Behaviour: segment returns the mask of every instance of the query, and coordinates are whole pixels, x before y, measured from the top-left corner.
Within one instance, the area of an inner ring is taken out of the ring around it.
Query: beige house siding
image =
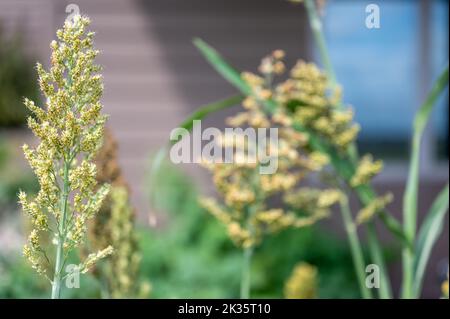
[[[177,1],[167,0],[136,1],[116,0],[76,1],[60,0],[0,0],[0,19],[9,31],[19,28],[24,31],[28,50],[39,60],[47,66],[50,52],[49,43],[54,38],[55,29],[61,26],[67,15],[66,6],[71,3],[77,4],[82,12],[92,18],[92,29],[96,31],[96,46],[102,53],[97,61],[104,67],[105,91],[102,101],[110,117],[109,124],[119,142],[120,161],[133,192],[133,200],[143,214],[149,209],[143,189],[144,175],[151,154],[168,139],[169,132],[192,111],[199,106],[230,95],[236,92],[207,65],[190,41],[196,36],[200,36],[215,46],[238,67],[244,69],[256,69],[259,58],[276,48],[284,48],[295,57],[306,54],[305,30],[301,10],[292,10],[292,5],[276,0],[264,1],[264,11],[259,0],[240,1],[204,0]],[[223,120],[217,118],[204,124],[223,125]]]

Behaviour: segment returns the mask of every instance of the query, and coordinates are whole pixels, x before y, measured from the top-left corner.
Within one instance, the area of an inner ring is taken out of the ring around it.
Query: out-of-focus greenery
[[[25,259],[19,254],[12,256],[2,256],[0,250],[0,298],[14,299],[21,298],[49,298],[50,294],[49,285],[44,278],[40,276],[33,271]],[[82,275],[80,278],[80,289],[65,289],[62,295],[63,298],[100,298],[100,285],[91,275]],[[76,263],[75,256],[71,256],[68,263]]]
[[[160,229],[142,233],[141,241],[144,257],[142,264],[142,274],[151,280],[153,288],[152,297],[217,298],[238,298],[242,255],[239,250],[235,248],[218,222],[198,205],[197,200],[198,194],[193,184],[179,171],[167,165],[151,178],[153,187],[158,187],[154,191],[153,201],[158,210],[168,212],[167,221]],[[323,227],[318,226],[300,230],[288,230],[270,238],[256,251],[252,265],[252,297],[263,297],[282,298],[284,283],[297,263],[302,260],[317,266],[319,273],[319,298],[348,298],[359,297],[357,282],[354,275],[350,252],[344,241],[338,238]]]
[[[32,100],[37,101],[39,96],[37,85],[33,71],[34,69],[33,64],[24,54],[20,36],[16,35],[10,38],[6,39],[3,34],[0,25],[0,127],[14,127],[22,125],[26,122],[26,117],[28,112],[26,108],[23,104],[23,97],[26,96]]]
[[[20,189],[25,190],[31,193],[35,192],[37,189],[37,182],[35,177],[29,172],[25,172],[14,164],[16,163],[11,155],[10,146],[5,140],[0,137],[0,217],[6,209],[11,206],[17,206],[17,194]]]
[[[163,172],[164,178],[157,179],[159,213],[163,214],[165,221],[155,229],[140,226],[137,233],[143,256],[139,278],[150,281],[152,285],[151,298],[227,298],[238,297],[242,255],[239,250],[234,247],[219,224],[197,204],[197,192],[192,182],[177,170],[167,167]],[[324,228],[314,227],[300,231],[290,230],[268,239],[256,252],[252,268],[252,297],[264,297],[283,298],[283,285],[298,261],[305,261],[316,266],[319,272],[319,298],[348,298],[359,297],[353,272],[350,254],[344,242],[332,235]],[[0,256],[0,298],[49,298],[48,284],[35,274],[18,252],[16,256]],[[100,298],[100,285],[91,275],[82,275],[80,289],[66,289],[64,298]],[[74,256],[71,262],[77,262]]]

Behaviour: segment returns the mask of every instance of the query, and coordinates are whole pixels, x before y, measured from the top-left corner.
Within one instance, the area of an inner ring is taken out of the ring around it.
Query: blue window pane
[[[352,106],[356,113],[356,119],[362,126],[360,140],[374,142],[402,142],[406,147],[410,137],[411,127],[415,112],[420,104],[424,90],[421,79],[421,21],[420,2],[412,0],[404,1],[364,1],[328,1],[324,21],[324,26],[331,57],[336,70],[337,76],[344,89],[344,100]],[[448,58],[448,1],[433,1],[430,22],[431,37],[429,52],[431,75],[435,76],[441,70]],[[365,10],[369,3],[375,3],[380,7],[381,29],[368,29],[365,24],[367,14]],[[440,123],[435,123],[440,132],[446,132],[448,125],[442,116],[436,116]],[[440,112],[445,111],[444,101],[440,107]]]
[[[449,46],[448,37],[449,37],[448,30],[448,1],[444,0],[439,1],[434,1],[433,3],[431,15],[431,41],[432,51],[431,49],[432,72],[433,78],[436,78],[448,62],[448,50]],[[446,92],[440,99],[437,106],[437,110],[434,115],[433,122],[433,130],[440,143],[447,148],[448,146],[448,87]]]

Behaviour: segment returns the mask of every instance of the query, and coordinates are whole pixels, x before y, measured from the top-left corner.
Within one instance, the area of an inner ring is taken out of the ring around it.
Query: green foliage
[[[357,153],[354,147],[350,147],[346,154],[342,154],[338,150],[315,134],[311,130],[307,130],[298,120],[291,126],[296,130],[307,134],[309,145],[312,149],[328,156],[335,171],[342,179],[348,183],[354,174],[356,169],[355,164],[359,161],[357,157]],[[221,76],[242,92],[242,94],[249,95],[248,87],[235,69],[226,62],[217,51],[201,40],[195,40],[195,44],[203,56]],[[367,227],[369,247],[372,262],[378,265],[381,271],[381,283],[380,296],[384,298],[391,298],[390,285],[387,273],[384,259],[373,222],[368,222]],[[381,210],[378,214],[385,225],[390,231],[402,241],[407,242],[400,224],[392,215]],[[376,198],[376,194],[370,184],[365,184],[355,188],[356,193],[361,203],[366,206]],[[274,113],[279,106],[273,99],[266,99],[262,102],[269,113]]]
[[[42,298],[46,296],[45,292],[47,287],[47,283],[30,269],[29,265],[25,261],[22,256],[18,255],[14,257],[0,255],[0,298]]]
[[[409,173],[403,200],[404,231],[410,241],[415,243],[416,247],[412,249],[405,247],[403,254],[403,272],[402,295],[405,298],[410,298],[419,297],[425,268],[430,254],[434,244],[442,230],[440,225],[448,209],[448,187],[438,196],[426,218],[418,239],[416,243],[418,199],[419,199],[419,179],[420,153],[422,138],[425,129],[437,100],[448,85],[449,77],[449,69],[447,65],[434,84],[425,101],[416,114],[413,127],[412,146]]]
[[[0,127],[13,127],[25,124],[26,118],[29,113],[23,104],[23,97],[26,96],[38,102],[39,95],[37,83],[34,79],[33,71],[34,67],[28,58],[24,55],[22,44],[20,37],[16,36],[10,39],[5,39],[0,28]]]
[[[350,180],[355,172],[355,163],[358,162],[351,153],[346,156],[342,154],[330,145],[321,139],[315,134],[304,127],[297,121],[293,125],[293,129],[308,134],[310,147],[314,150],[328,155],[335,170],[344,180]],[[243,95],[252,95],[250,88],[242,78],[238,70],[231,66],[216,50],[201,39],[195,39],[194,43],[203,56],[216,71],[226,80],[240,91]],[[389,214],[382,211],[379,214],[382,221],[391,232],[401,240],[405,242],[405,238],[399,222]],[[355,189],[361,202],[366,205],[372,201],[377,195],[370,185],[361,185]],[[269,113],[275,112],[278,107],[277,103],[271,99],[264,99],[262,102]],[[288,103],[288,108],[296,106],[294,105],[289,105],[292,101]]]
[[[445,188],[439,193],[432,205],[420,229],[418,236],[416,250],[416,255],[414,267],[414,290],[417,297],[420,293],[423,281],[423,277],[425,273],[425,269],[433,247],[439,237],[442,233],[444,224],[444,218],[448,210],[449,202],[449,185],[447,184]]]
[[[140,248],[143,253],[139,281],[148,280],[152,285],[151,298],[225,298],[238,297],[240,280],[236,274],[241,271],[242,254],[235,248],[218,222],[197,204],[197,190],[186,176],[174,168],[164,165],[158,180],[158,204],[160,213],[167,212],[165,223],[156,229],[141,227],[137,230]],[[291,230],[283,232],[270,238],[256,251],[252,268],[253,285],[252,290],[253,297],[265,297],[282,298],[283,287],[293,268],[300,261],[305,261],[318,267],[319,275],[319,298],[359,298],[357,283],[351,263],[351,256],[344,241],[336,237],[324,228],[313,227],[299,231]],[[34,273],[21,256],[0,256],[0,298],[48,298],[48,283],[41,277]],[[77,289],[64,289],[63,298],[101,298],[101,284],[89,274],[81,276],[81,287]],[[66,263],[78,263],[79,258],[73,254]]]
[[[17,207],[17,192],[21,189],[34,194],[38,188],[37,181],[31,173],[30,171],[25,171],[17,166],[11,155],[10,145],[5,140],[0,137],[0,216],[5,211],[7,207]]]
[[[48,298],[48,281],[34,272],[24,258],[19,254],[12,256],[5,256],[0,254],[0,298],[14,299],[23,298],[40,298],[38,299]],[[100,287],[98,282],[90,275],[85,275],[80,277],[80,289],[65,289],[62,295],[63,298],[100,298]],[[68,264],[77,262],[77,257],[73,255],[68,259]]]
[[[165,224],[157,229],[149,231],[141,230],[141,248],[143,255],[141,275],[152,282],[152,298],[237,298],[239,293],[240,276],[235,276],[241,272],[242,254],[231,243],[221,225],[197,204],[198,195],[194,185],[178,170],[164,162],[157,175],[151,176],[152,185],[158,185],[152,198],[157,199],[155,205],[160,213],[167,212]],[[319,268],[319,298],[359,298],[357,283],[354,273],[350,253],[344,241],[337,238],[324,228],[313,227],[300,231],[290,230],[278,234],[269,239],[255,251],[252,267],[252,297],[263,297],[282,298],[283,285],[297,262],[305,261]]]

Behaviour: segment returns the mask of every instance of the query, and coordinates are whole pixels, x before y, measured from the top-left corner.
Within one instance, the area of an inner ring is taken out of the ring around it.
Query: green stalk
[[[336,76],[328,52],[325,39],[322,30],[322,24],[313,0],[306,0],[304,1],[309,21],[321,58],[323,65],[332,88],[337,88],[337,83]],[[386,270],[384,259],[379,242],[378,240],[373,222],[369,222],[368,227],[368,239],[370,254],[373,262],[377,264],[380,269],[382,276],[381,280],[380,295],[381,298],[391,298],[390,288],[390,284]],[[353,142],[348,151],[349,163],[355,165],[358,161],[358,154],[356,146]],[[364,201],[360,198],[363,203]]]
[[[250,299],[251,277],[251,263],[254,247],[253,245],[249,247],[245,247],[243,251],[243,259],[241,280],[241,284],[240,299]],[[254,228],[251,222],[251,219],[258,210],[260,206],[261,195],[259,189],[259,174],[255,172],[251,178],[253,182],[253,189],[255,193],[255,203],[247,208],[247,216],[246,223],[249,231],[252,237],[254,234]]]
[[[384,261],[383,252],[376,233],[374,222],[369,222],[367,226],[367,236],[370,255],[372,262],[378,266],[380,270],[380,284],[379,297],[383,299],[392,299],[392,294],[391,285]],[[368,205],[377,195],[369,185],[364,185],[356,189],[356,193],[360,201],[364,205]],[[396,223],[398,222],[385,212],[380,212],[379,214],[381,219],[384,219],[385,224],[389,225],[389,221],[395,222],[395,230],[392,230],[394,234],[396,230],[401,235],[402,231]],[[409,249],[413,247],[404,241],[403,240],[404,245]]]
[[[243,249],[243,259],[242,270],[241,281],[240,298],[243,299],[249,299],[250,297],[251,272],[250,267],[251,269],[251,260],[253,252],[253,248],[251,247],[247,247]]]
[[[63,192],[61,195],[60,206],[61,204],[61,218],[59,222],[58,238],[58,242],[56,254],[56,259],[54,273],[54,277],[52,283],[52,290],[51,299],[59,299],[61,294],[62,269],[64,262],[64,244],[66,235],[66,231],[65,227],[67,216],[67,207],[69,187],[69,168],[70,164],[65,161],[64,163],[63,188]]]
[[[379,297],[382,299],[392,299],[392,294],[391,285],[386,267],[382,250],[380,243],[376,234],[375,226],[373,222],[372,222],[367,225],[367,233],[368,245],[371,258],[372,262],[379,267],[380,271],[380,280]]]
[[[373,298],[371,290],[365,285],[365,269],[366,265],[364,259],[360,242],[358,237],[356,225],[353,221],[347,198],[345,198],[340,201],[340,206],[343,220],[349,243],[351,249],[352,257],[360,289],[361,294],[364,299],[371,299]]]
[[[438,79],[421,107],[416,115],[414,122],[413,133],[410,168],[409,168],[408,179],[404,195],[403,202],[404,233],[410,242],[414,243],[416,235],[418,195],[419,179],[420,149],[423,134],[431,112],[436,101],[443,90],[447,87],[449,74],[448,65]],[[414,298],[414,266],[415,254],[414,250],[403,249],[403,271],[402,298]]]
[[[304,2],[308,16],[309,23],[312,30],[317,47],[318,47],[322,62],[327,74],[328,79],[332,88],[334,88],[337,86],[337,82],[334,70],[328,52],[325,39],[322,30],[322,23],[318,14],[315,4],[313,0],[305,0]]]
[[[414,281],[414,298],[419,298],[421,291],[425,272],[428,261],[432,251],[433,247],[444,229],[444,219],[448,210],[449,202],[449,184],[447,183],[443,190],[436,197],[425,218],[419,231],[416,243]]]

